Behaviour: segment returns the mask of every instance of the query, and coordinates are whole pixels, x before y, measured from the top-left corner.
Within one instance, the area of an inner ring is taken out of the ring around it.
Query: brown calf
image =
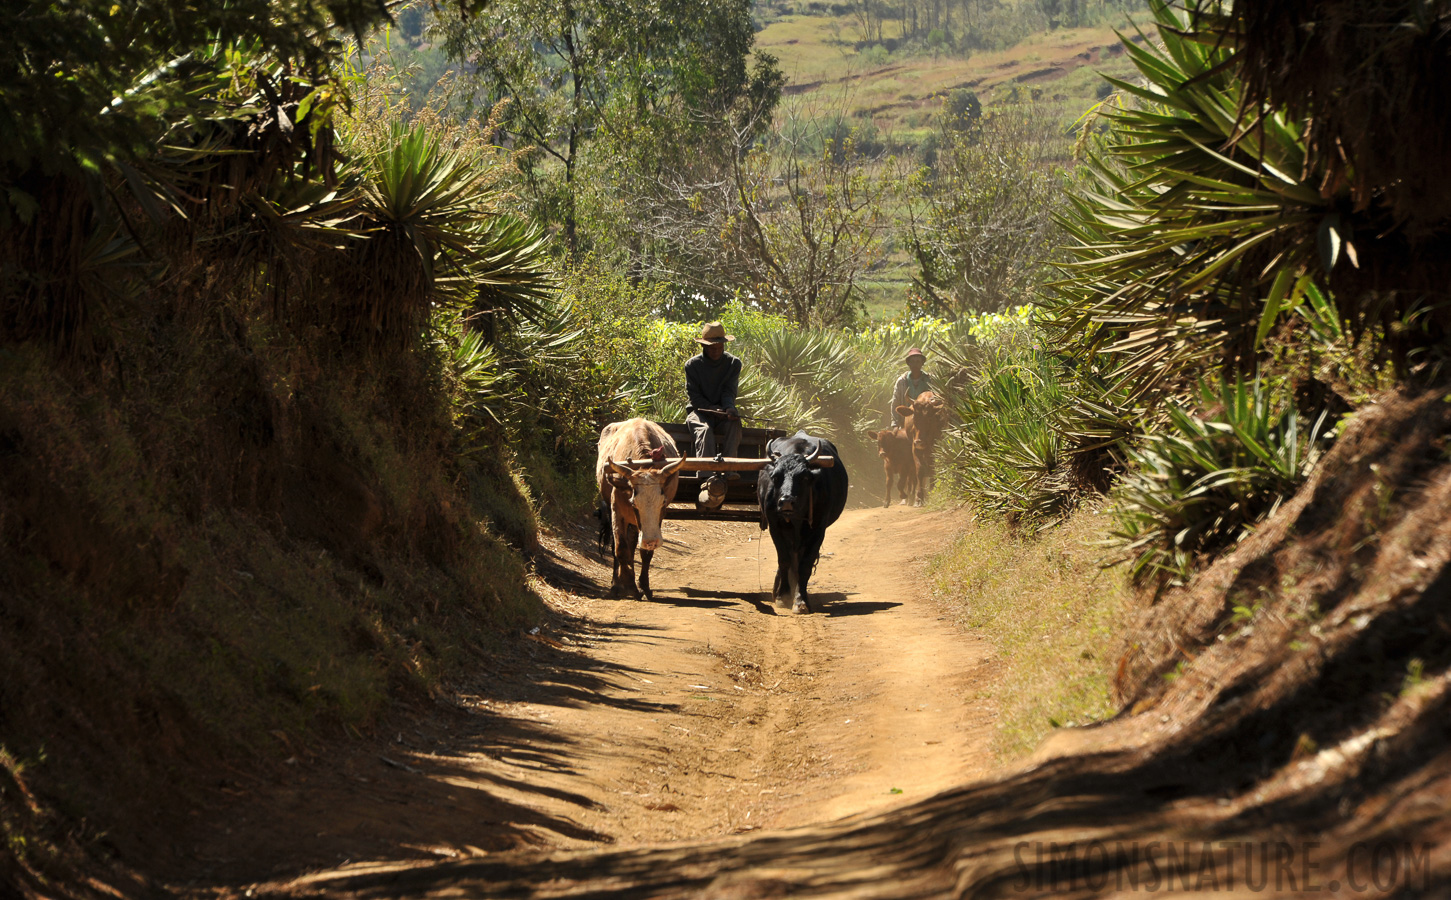
[[[879,455],[882,459],[886,480],[884,492],[884,507],[890,506],[893,478],[897,479],[901,502],[904,506],[916,490],[916,472],[911,440],[904,424],[903,428],[868,431],[868,435],[877,441]]]

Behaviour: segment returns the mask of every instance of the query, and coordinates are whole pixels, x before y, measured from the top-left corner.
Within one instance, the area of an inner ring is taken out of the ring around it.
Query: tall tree
[[[942,111],[936,159],[913,177],[909,194],[906,242],[919,267],[914,285],[933,314],[950,316],[1003,309],[1026,301],[1048,272],[1048,262],[1063,236],[1053,217],[1063,206],[1063,178],[1055,168],[1064,162],[1069,145],[1050,115],[1032,104],[1001,107],[983,115],[975,95],[954,92]]]
[[[686,132],[718,123],[744,98],[779,89],[779,77],[757,71],[755,79],[747,63],[755,40],[748,0],[656,0],[627,4],[609,0],[499,0],[477,17],[453,20],[443,26],[449,52],[471,68],[483,102],[510,101],[502,126],[513,144],[537,148],[525,171],[534,199],[548,218],[560,224],[571,256],[580,254],[578,195],[585,145],[602,132],[660,128],[663,120]],[[773,107],[774,96],[763,100]],[[640,149],[651,151],[648,140]]]
[[[659,275],[715,300],[742,294],[754,304],[804,325],[850,325],[860,309],[859,282],[866,272],[884,261],[894,179],[887,176],[894,163],[864,129],[852,129],[841,110],[791,108],[773,132],[758,140],[750,123],[736,123],[733,149],[721,164],[665,173],[646,212],[652,237],[661,244]]]

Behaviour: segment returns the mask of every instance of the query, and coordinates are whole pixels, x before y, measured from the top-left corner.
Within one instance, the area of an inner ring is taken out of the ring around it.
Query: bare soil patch
[[[516,849],[573,850],[716,838],[900,807],[987,772],[993,715],[981,690],[989,648],[954,625],[921,588],[921,565],[964,525],[961,513],[892,508],[848,511],[829,532],[812,591],[819,613],[793,617],[762,600],[775,572],[769,538],[752,523],[666,521],[666,545],[655,559],[656,602],[607,600],[608,569],[556,543],[547,544],[539,564],[557,585],[558,628],[524,636],[467,687],[385,728],[385,742],[364,740],[349,754],[282,764],[272,780],[241,778],[227,787],[237,802],[202,816],[199,831],[176,842],[172,883],[191,893],[230,896],[255,887],[300,892],[345,872],[377,872]]]

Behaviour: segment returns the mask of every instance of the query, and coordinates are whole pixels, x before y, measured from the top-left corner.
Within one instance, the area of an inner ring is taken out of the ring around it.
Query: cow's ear
[[[609,483],[615,488],[624,491],[628,493],[630,489],[630,485],[629,480],[621,476],[611,473],[606,476]]]
[[[910,406],[898,406],[895,411],[900,415],[906,416],[913,414],[913,408]]]

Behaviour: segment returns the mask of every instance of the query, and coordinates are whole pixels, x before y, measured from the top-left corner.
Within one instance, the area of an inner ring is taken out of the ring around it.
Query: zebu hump
[[[654,448],[663,448],[665,457],[672,458],[679,455],[676,445],[667,432],[655,423],[643,418],[634,418],[607,425],[601,432],[596,469],[596,483],[602,483],[609,458],[622,462],[629,459],[648,457]]]

